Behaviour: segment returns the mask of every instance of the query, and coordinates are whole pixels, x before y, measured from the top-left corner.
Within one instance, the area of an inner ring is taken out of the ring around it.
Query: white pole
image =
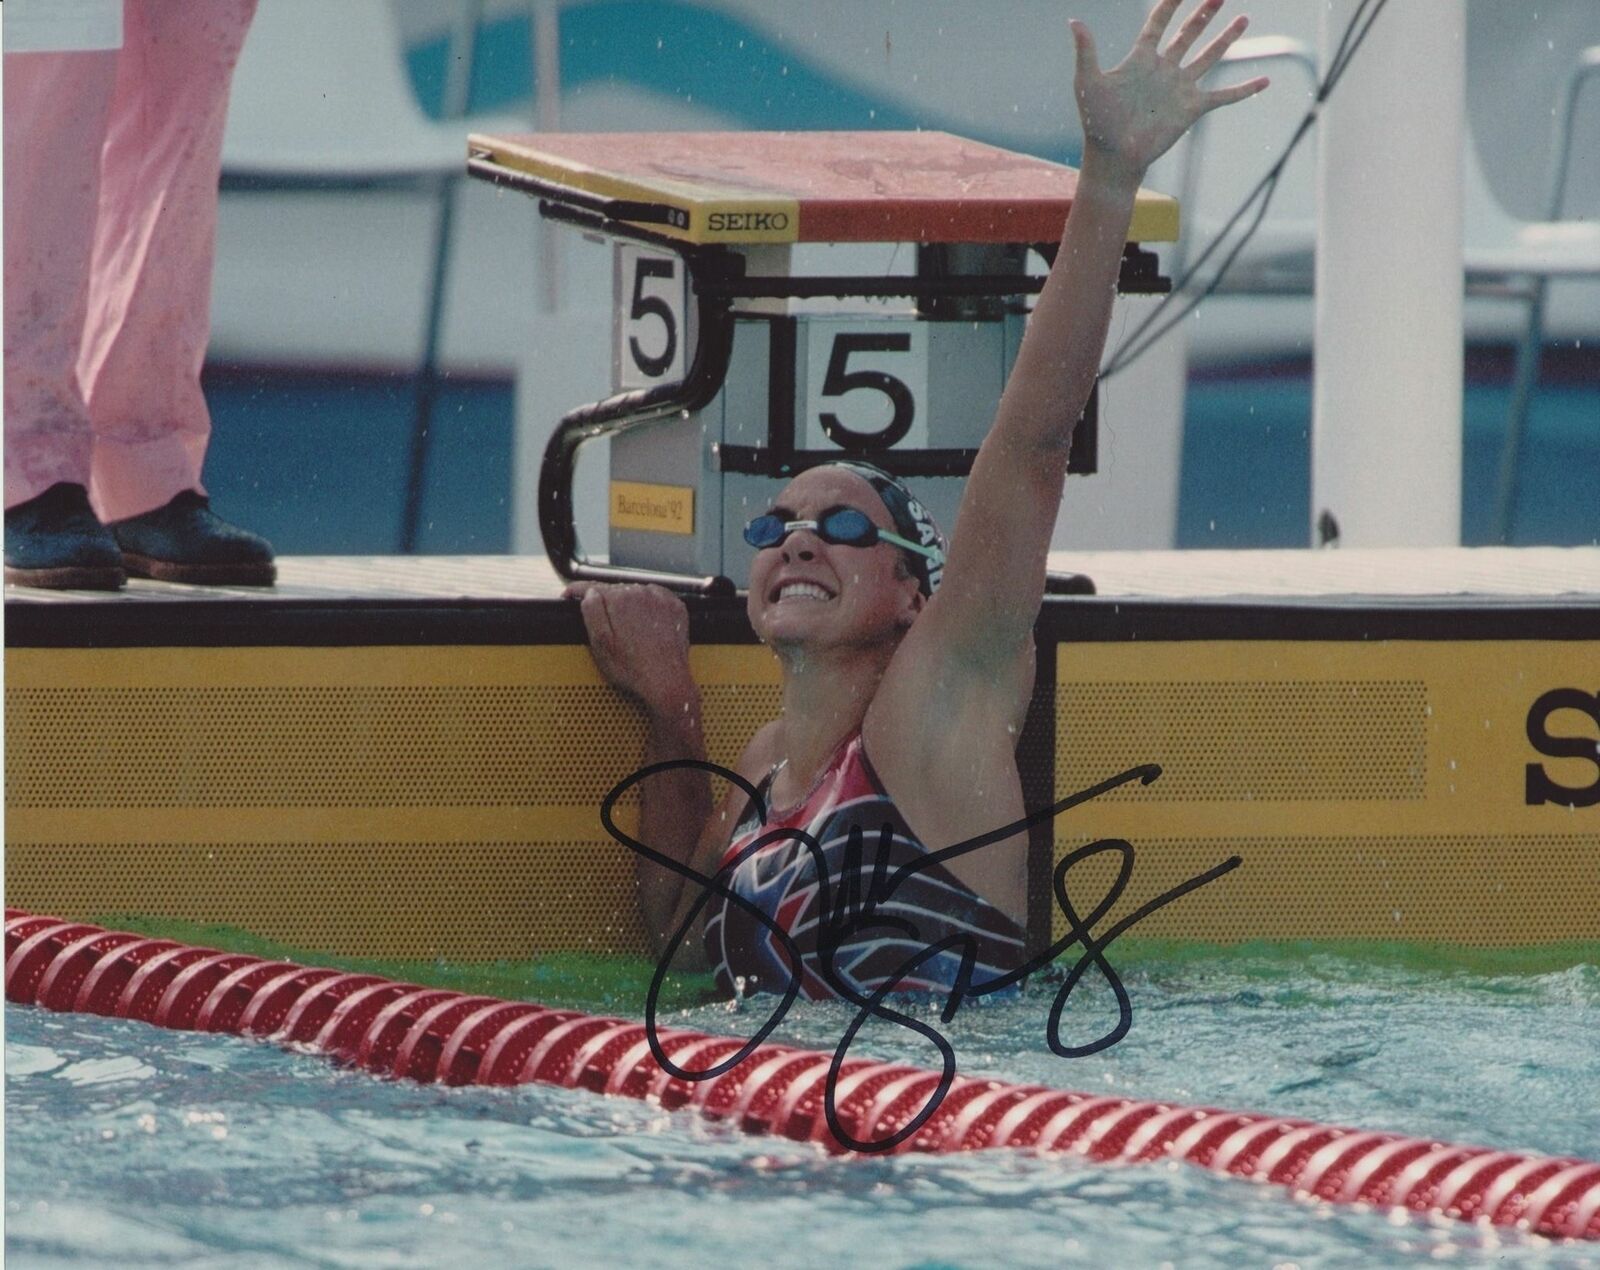
[[[532,35],[536,85],[534,114],[536,130],[542,133],[557,132],[561,127],[560,44],[561,0],[540,0],[533,12]],[[560,308],[561,276],[561,257],[552,227],[540,219],[538,223],[540,250],[540,303],[543,314],[555,314]]]
[[[1459,545],[1463,376],[1461,195],[1465,80],[1465,0],[1389,0],[1328,101],[1319,135],[1312,480],[1312,541],[1322,541],[1336,524],[1338,543],[1355,547]],[[1323,74],[1360,0],[1323,0],[1320,47]]]
[[[576,355],[570,363],[567,341],[584,334],[604,347],[608,329],[594,321],[595,314],[562,312],[564,255],[570,244],[569,232],[540,216],[529,216],[537,251],[537,302],[530,316],[517,374],[513,454],[512,549],[516,554],[541,555],[544,551],[537,506],[537,489],[544,448],[563,410],[585,400],[596,400],[607,391],[594,377],[575,370],[569,378],[560,373],[564,365],[586,365]],[[534,0],[530,36],[535,85],[531,124],[537,133],[561,130],[560,38],[562,0]],[[577,479],[585,492],[579,499],[580,541],[589,555],[599,555],[605,544],[603,525],[597,537],[592,506],[594,501],[592,456],[610,442],[597,442],[589,447]],[[609,300],[609,252],[590,254],[604,256],[608,273],[594,282]],[[605,507],[602,488],[599,507]]]

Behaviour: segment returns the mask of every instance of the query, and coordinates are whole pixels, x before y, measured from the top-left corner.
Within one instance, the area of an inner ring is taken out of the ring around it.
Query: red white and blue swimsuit
[[[705,927],[705,949],[719,986],[731,995],[740,976],[747,990],[783,993],[797,971],[801,996],[814,1001],[844,996],[828,973],[859,997],[867,997],[892,979],[895,992],[946,992],[956,983],[965,948],[976,959],[968,983],[980,986],[1009,972],[1023,961],[1024,933],[1011,919],[937,863],[906,876],[886,895],[882,894],[884,878],[927,852],[885,791],[867,757],[858,731],[843,742],[811,790],[792,808],[771,810],[763,824],[754,803],[746,810],[722,859],[720,879],[788,935],[801,964],[793,970],[781,939],[741,905],[718,895],[712,898]],[[825,904],[813,854],[804,842],[780,837],[729,866],[756,841],[780,829],[803,829],[820,850],[829,884]],[[966,940],[907,970],[905,966],[931,946],[958,934]],[[777,769],[758,788],[764,803]]]

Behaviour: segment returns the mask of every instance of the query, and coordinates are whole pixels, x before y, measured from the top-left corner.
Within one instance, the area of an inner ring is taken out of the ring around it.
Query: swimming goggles
[[[752,547],[762,549],[779,545],[793,532],[800,529],[812,530],[823,542],[841,546],[866,547],[885,542],[941,563],[944,555],[937,547],[925,546],[877,526],[864,512],[852,507],[840,506],[824,511],[817,519],[785,521],[777,514],[767,513],[754,518],[745,525],[744,538]]]

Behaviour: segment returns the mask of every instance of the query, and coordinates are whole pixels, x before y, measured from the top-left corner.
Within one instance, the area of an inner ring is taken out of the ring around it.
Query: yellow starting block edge
[[[491,163],[511,171],[600,197],[662,204],[684,213],[688,227],[654,223],[638,225],[654,234],[694,245],[727,244],[791,244],[799,241],[799,201],[737,186],[706,187],[655,176],[648,182],[639,181],[562,156],[520,145],[513,147],[503,138],[475,133],[468,138],[468,154],[486,156]],[[1137,194],[1127,240],[1134,243],[1177,242],[1181,227],[1180,206],[1174,197],[1141,187]]]
[[[656,223],[638,225],[654,234],[696,245],[721,244],[790,244],[798,241],[799,205],[796,200],[733,186],[713,187],[689,184],[654,176],[647,184],[561,156],[525,147],[509,147],[503,139],[475,133],[468,140],[469,153],[486,154],[491,162],[509,170],[600,197],[659,204],[676,209],[687,217],[687,227]],[[737,217],[738,229],[716,229],[720,217]],[[769,228],[748,229],[757,217],[764,217]]]

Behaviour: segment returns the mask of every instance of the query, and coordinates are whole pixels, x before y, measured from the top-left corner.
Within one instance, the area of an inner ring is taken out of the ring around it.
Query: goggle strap
[[[879,528],[877,532],[880,539],[903,549],[908,550],[935,561],[939,561],[943,559],[942,553],[935,547],[926,546],[911,541],[899,535]]]

